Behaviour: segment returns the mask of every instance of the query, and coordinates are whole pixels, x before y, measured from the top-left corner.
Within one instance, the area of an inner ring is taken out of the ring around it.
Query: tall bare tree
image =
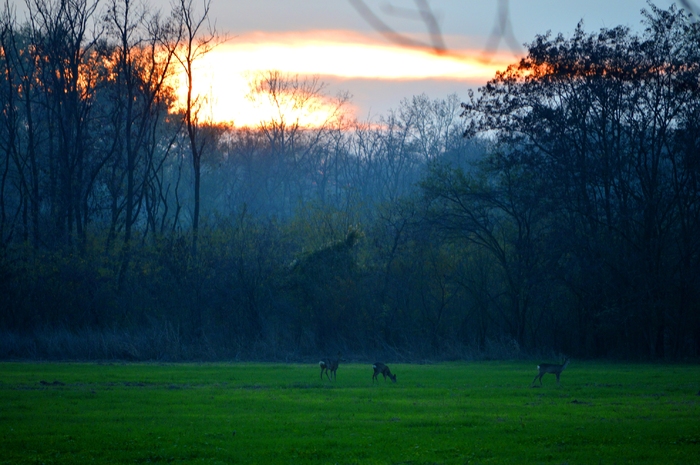
[[[53,148],[49,149],[49,170],[51,174],[51,183],[56,195],[52,195],[51,214],[57,240],[71,244],[75,235],[83,240],[90,213],[87,207],[87,200],[90,194],[89,181],[99,160],[91,150],[92,138],[90,127],[93,122],[93,108],[97,71],[95,44],[101,32],[89,30],[93,26],[98,3],[86,0],[26,0],[29,15],[33,46],[41,53],[41,60],[35,61],[40,71],[39,80],[47,113],[48,137]]]
[[[168,93],[167,79],[172,74],[174,50],[180,38],[178,28],[167,22],[163,22],[158,13],[149,13],[146,5],[139,0],[110,0],[104,19],[113,45],[108,52],[108,61],[115,63],[108,72],[114,82],[111,109],[114,128],[111,149],[115,154],[114,165],[118,171],[112,178],[120,186],[122,177],[126,176],[126,194],[122,197],[119,189],[115,187],[112,214],[112,235],[121,216],[120,211],[124,211],[123,224],[124,232],[119,283],[122,288],[130,259],[130,253],[133,227],[138,217],[150,178],[154,176],[153,167],[162,165],[163,159],[155,160],[156,136],[164,137],[167,142],[168,136],[157,132],[167,111],[166,100]],[[165,42],[170,47],[162,47]],[[118,204],[123,198],[123,205]]]
[[[194,201],[192,227],[192,252],[196,257],[199,231],[201,176],[201,159],[206,146],[210,142],[206,136],[201,130],[200,111],[203,103],[202,97],[194,94],[194,70],[195,62],[214,48],[220,39],[209,19],[211,0],[202,0],[201,11],[196,8],[193,0],[179,0],[176,13],[180,23],[180,33],[182,40],[176,49],[175,56],[180,63],[185,74],[187,91],[184,113],[185,124],[190,144],[194,177]]]

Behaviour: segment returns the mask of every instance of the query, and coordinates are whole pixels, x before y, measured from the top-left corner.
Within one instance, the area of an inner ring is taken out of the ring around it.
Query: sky
[[[336,94],[347,93],[352,97],[345,107],[354,118],[372,121],[398,107],[402,99],[423,93],[434,99],[454,94],[466,100],[468,90],[483,86],[497,71],[518,60],[524,53],[523,44],[548,31],[571,35],[579,21],[583,21],[585,30],[591,32],[620,25],[641,29],[641,9],[648,8],[647,0],[211,0],[210,19],[217,33],[227,39],[199,61],[195,77],[195,90],[206,98],[209,118],[219,121],[232,121],[237,125],[254,125],[270,110],[262,100],[249,98],[251,77],[268,70],[278,70],[285,75],[319,75],[328,106]],[[416,13],[422,3],[429,6],[440,32],[439,36],[429,34],[427,23]],[[431,44],[431,37],[438,37],[444,54],[436,54],[433,49],[410,46],[405,42]],[[172,0],[142,0],[156,10],[169,11]],[[376,29],[377,20],[398,34],[390,37]],[[655,5],[667,9],[673,0],[656,0]],[[314,115],[295,115],[313,125]],[[206,0],[193,0],[193,5],[198,8]],[[499,14],[505,6],[508,15]],[[691,0],[699,6],[700,0]]]
[[[231,83],[235,80],[244,81],[245,68],[276,69],[286,73],[319,74],[329,96],[345,91],[352,95],[351,109],[356,118],[372,120],[398,107],[402,99],[424,93],[433,98],[444,98],[453,93],[465,100],[468,90],[482,86],[500,69],[518,60],[524,52],[522,45],[547,32],[571,34],[579,21],[583,20],[585,29],[591,31],[623,25],[640,30],[641,10],[648,7],[646,0],[450,0],[430,0],[426,1],[437,20],[445,47],[451,53],[439,55],[403,45],[379,32],[357,8],[358,0],[212,0],[210,16],[217,31],[230,37],[212,56],[207,64],[210,99],[217,101],[211,106],[216,119],[244,120],[233,107],[248,107],[247,114],[253,114],[248,102],[227,97],[218,89],[238,87]],[[405,39],[431,44],[426,24],[417,18],[416,12],[422,0],[363,0],[362,4],[377,18]],[[499,29],[507,34],[493,34],[499,28],[499,5],[508,7],[508,22]],[[671,0],[656,0],[655,4],[662,8],[670,7]]]

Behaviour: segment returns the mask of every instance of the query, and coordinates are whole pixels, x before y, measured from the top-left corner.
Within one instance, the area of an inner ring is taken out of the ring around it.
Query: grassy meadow
[[[341,363],[335,382],[319,379],[320,370],[316,364],[156,364],[0,363],[0,464],[136,463],[345,464],[492,464],[700,464],[700,367],[693,365],[609,364],[573,361],[562,374],[559,387],[553,374],[544,375],[542,387],[529,387],[536,372],[536,362],[497,362],[418,364],[389,364],[399,381],[372,383],[370,363]]]

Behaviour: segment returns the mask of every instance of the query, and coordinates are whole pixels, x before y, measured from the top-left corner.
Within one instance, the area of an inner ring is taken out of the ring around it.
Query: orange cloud
[[[216,122],[231,121],[238,126],[253,126],[270,117],[268,109],[248,99],[250,77],[258,72],[275,69],[285,74],[315,75],[346,78],[380,80],[406,80],[439,79],[462,81],[486,80],[494,76],[496,70],[505,68],[507,61],[501,60],[485,63],[480,60],[481,51],[462,51],[449,55],[438,55],[423,50],[413,49],[371,40],[361,34],[344,31],[311,31],[302,33],[252,33],[235,37],[225,44],[220,45],[196,62],[195,77],[195,93],[206,99],[203,115]],[[322,107],[317,111],[329,113]]]

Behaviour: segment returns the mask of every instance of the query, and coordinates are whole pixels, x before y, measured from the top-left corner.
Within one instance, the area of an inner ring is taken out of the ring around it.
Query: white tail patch
[[[534,385],[535,381],[539,379],[541,386],[542,384],[542,377],[548,373],[556,375],[557,385],[559,382],[560,376],[563,370],[567,367],[569,363],[568,357],[562,365],[554,364],[541,364],[537,366],[538,372],[538,376],[537,374],[530,385]]]
[[[377,378],[378,374],[382,374],[386,382],[387,375],[392,382],[396,383],[396,375],[392,374],[388,366],[381,362],[376,362],[372,365],[374,372],[372,377],[372,381],[378,380]]]
[[[335,380],[336,376],[336,372],[338,368],[340,361],[344,361],[339,353],[337,359],[332,359],[328,358],[320,361],[319,365],[321,372],[320,376],[322,380],[324,372],[325,372],[328,379],[331,380],[331,375]]]

